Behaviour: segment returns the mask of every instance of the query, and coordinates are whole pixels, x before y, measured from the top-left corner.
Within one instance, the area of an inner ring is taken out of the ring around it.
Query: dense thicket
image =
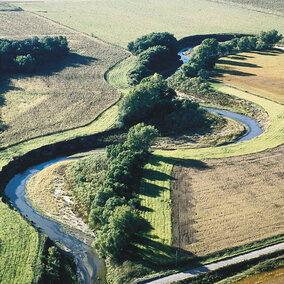
[[[185,76],[190,77],[195,77],[199,76],[207,80],[208,74],[207,70],[212,69],[219,58],[231,54],[239,52],[255,50],[263,50],[271,48],[280,40],[282,39],[282,35],[279,35],[276,30],[266,32],[262,32],[258,35],[254,36],[247,36],[239,38],[235,38],[229,41],[223,43],[219,43],[216,39],[206,39],[191,53],[189,61],[181,67],[181,71]]]
[[[74,203],[74,208],[76,212],[80,214],[84,219],[87,219],[91,209],[92,200],[93,201],[98,189],[102,186],[104,180],[108,169],[108,165],[109,159],[103,154],[95,154],[89,156],[85,158],[80,159],[67,168],[65,175],[66,175],[65,182],[65,190],[70,193],[73,197]]]
[[[95,244],[96,249],[100,256],[105,258],[108,257],[114,260],[123,259],[123,252],[135,239],[135,235],[139,235],[139,232],[147,230],[147,223],[139,214],[135,208],[139,207],[139,201],[138,196],[141,170],[148,157],[148,149],[150,145],[158,135],[158,131],[153,127],[142,124],[138,124],[131,128],[128,133],[126,142],[123,144],[112,145],[107,147],[107,156],[110,160],[109,167],[104,181],[102,187],[98,190],[94,200],[93,200],[89,217],[89,225],[94,229],[98,229]]]
[[[44,253],[41,258],[41,274],[40,279],[37,279],[37,283],[48,284],[52,283],[56,284],[63,283],[78,284],[79,282],[76,273],[76,264],[72,258],[66,255],[56,247],[50,244],[48,240],[47,245]],[[38,267],[34,268],[38,270]]]
[[[172,34],[166,33],[152,33],[139,38],[135,42],[131,42],[128,44],[128,48],[133,54],[138,55],[137,63],[128,73],[128,82],[132,85],[137,85],[144,78],[154,74],[154,73],[159,72],[172,68],[177,68],[181,63],[177,54],[177,47],[178,47],[176,38]]]
[[[30,39],[20,40],[14,40],[0,39],[0,73],[29,73],[33,72],[37,70],[44,64],[51,61],[55,60],[60,57],[68,54],[69,50],[67,41],[66,37],[59,36],[57,37],[46,37],[40,40],[37,36]]]
[[[167,81],[164,80],[161,75],[155,74],[154,76],[143,79],[140,84],[131,90],[122,100],[119,106],[119,122],[126,126],[131,126],[140,122],[144,122],[155,126],[163,133],[173,133],[197,129],[197,128],[208,125],[211,121],[206,118],[206,112],[200,108],[198,104],[193,102],[177,100],[175,91],[167,85]]]
[[[128,50],[135,55],[137,55],[146,50],[150,47],[157,46],[163,46],[167,47],[170,51],[170,53],[173,55],[177,54],[178,42],[176,38],[171,34],[167,32],[159,33],[153,33],[155,32],[148,34],[136,39],[135,41],[132,41],[128,43]]]

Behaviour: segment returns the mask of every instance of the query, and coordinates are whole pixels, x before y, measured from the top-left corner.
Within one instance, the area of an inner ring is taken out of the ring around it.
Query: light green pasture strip
[[[3,166],[13,159],[13,157],[22,155],[32,150],[40,147],[58,142],[63,141],[69,140],[78,137],[80,137],[97,133],[110,129],[115,123],[117,119],[118,111],[116,104],[103,113],[99,118],[89,125],[81,127],[76,129],[64,131],[56,134],[44,136],[39,138],[32,139],[28,141],[19,144],[15,146],[10,147],[7,149],[0,152],[0,171]]]
[[[137,0],[108,0],[106,1],[51,1],[25,2],[14,4],[25,9],[36,13],[82,32],[94,35],[105,41],[124,47],[126,47],[128,42],[135,39],[140,36],[152,32],[169,32],[174,34],[178,39],[189,35],[200,34],[232,32],[251,33],[257,33],[264,29],[266,30],[277,29],[280,33],[284,33],[284,18],[278,16],[266,14],[230,5],[202,0],[149,0],[145,1]]]
[[[253,94],[232,88],[233,87],[221,86],[219,90],[237,97],[248,100],[263,107],[270,117],[270,125],[266,131],[261,135],[252,140],[229,145],[225,146],[196,149],[181,149],[169,151],[157,150],[154,153],[161,156],[174,158],[197,159],[222,158],[249,154],[258,152],[284,144],[284,105],[275,102]]]
[[[136,65],[136,60],[137,60],[135,56],[130,56],[116,65],[109,71],[107,73],[106,78],[109,84],[123,93],[128,91],[130,87],[127,80],[127,72]]]
[[[34,264],[38,254],[39,240],[39,233],[31,226],[29,226],[19,213],[11,209],[0,200],[0,212],[1,216],[0,221],[0,283],[4,284],[21,283],[31,283],[34,277]]]
[[[171,175],[173,164],[164,161],[158,157],[152,156],[149,162],[145,167],[143,178],[141,183],[140,192],[141,205],[149,210],[143,211],[142,215],[150,224],[153,229],[151,230],[150,235],[155,240],[169,246],[172,244],[171,211],[170,186]]]

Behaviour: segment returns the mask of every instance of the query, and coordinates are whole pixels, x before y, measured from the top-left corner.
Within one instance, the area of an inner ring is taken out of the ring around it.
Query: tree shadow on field
[[[40,70],[34,73],[30,74],[30,76],[49,76],[55,73],[59,72],[69,67],[76,68],[83,66],[87,66],[91,65],[91,63],[98,61],[98,59],[94,57],[85,56],[75,53],[70,52],[67,56],[61,58],[55,62],[47,63],[49,64],[44,64]]]
[[[216,69],[212,72],[212,76],[215,77],[222,77],[227,74],[229,75],[238,76],[256,76],[256,74],[252,73],[246,72],[235,70],[226,69],[218,67],[220,68]]]
[[[218,60],[217,64],[222,64],[236,66],[256,68],[263,68],[260,66],[255,64],[244,62],[230,61],[232,60],[219,59],[221,60]]]
[[[80,55],[76,53],[71,52],[66,56],[57,60],[56,62],[51,62],[40,66],[40,70],[32,73],[24,74],[7,74],[1,75],[0,88],[0,107],[5,105],[5,101],[4,94],[10,91],[24,91],[23,88],[16,87],[12,85],[11,80],[12,79],[31,78],[35,76],[51,76],[56,73],[60,72],[66,68],[70,67],[73,68],[77,68],[83,66],[88,66],[92,63],[98,60],[97,58]],[[0,133],[8,128],[5,124],[4,126],[0,117]]]

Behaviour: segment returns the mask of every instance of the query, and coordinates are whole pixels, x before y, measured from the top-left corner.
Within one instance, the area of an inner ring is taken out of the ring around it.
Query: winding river
[[[67,233],[64,229],[62,225],[37,213],[25,196],[26,190],[26,181],[33,175],[47,167],[61,161],[66,160],[66,158],[58,158],[27,169],[25,172],[18,174],[13,178],[10,181],[6,187],[5,192],[10,199],[14,206],[23,216],[32,221],[35,227],[39,227],[42,232],[47,234],[51,240],[62,245],[73,255],[76,260],[77,266],[77,272],[81,282],[88,284],[94,283],[100,269],[103,269],[103,262],[98,257],[93,248],[89,245],[84,242],[73,236],[73,234]],[[262,131],[258,124],[252,119],[245,116],[228,111],[209,108],[204,108],[207,110],[231,118],[238,120],[247,126],[248,133],[237,141],[235,143],[252,139],[262,133]],[[190,59],[186,56],[182,52],[191,48],[185,48],[179,52],[184,63],[185,63]],[[87,239],[89,238],[82,233],[76,232],[77,236],[80,235],[80,239]]]

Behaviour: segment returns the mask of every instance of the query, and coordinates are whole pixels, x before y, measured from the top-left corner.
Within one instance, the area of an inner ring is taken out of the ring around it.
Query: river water
[[[40,227],[40,230],[48,235],[50,239],[57,243],[58,242],[68,249],[75,259],[77,264],[77,272],[81,282],[88,284],[94,283],[100,269],[104,269],[103,262],[101,261],[93,248],[64,230],[62,225],[37,213],[25,196],[26,192],[26,181],[33,175],[47,167],[61,161],[66,160],[66,158],[58,158],[27,169],[25,172],[18,174],[10,180],[5,190],[6,195],[9,197],[14,206],[23,216],[32,221],[35,227]],[[206,110],[231,118],[238,120],[245,124],[249,130],[247,134],[234,143],[238,143],[242,141],[247,141],[261,134],[262,131],[258,124],[252,119],[245,116],[228,111],[210,108],[205,108]],[[186,48],[178,52],[184,64],[190,59],[186,56],[182,53],[191,48]],[[84,238],[89,238],[82,233],[76,231],[76,234]],[[103,149],[97,149],[101,151]]]

